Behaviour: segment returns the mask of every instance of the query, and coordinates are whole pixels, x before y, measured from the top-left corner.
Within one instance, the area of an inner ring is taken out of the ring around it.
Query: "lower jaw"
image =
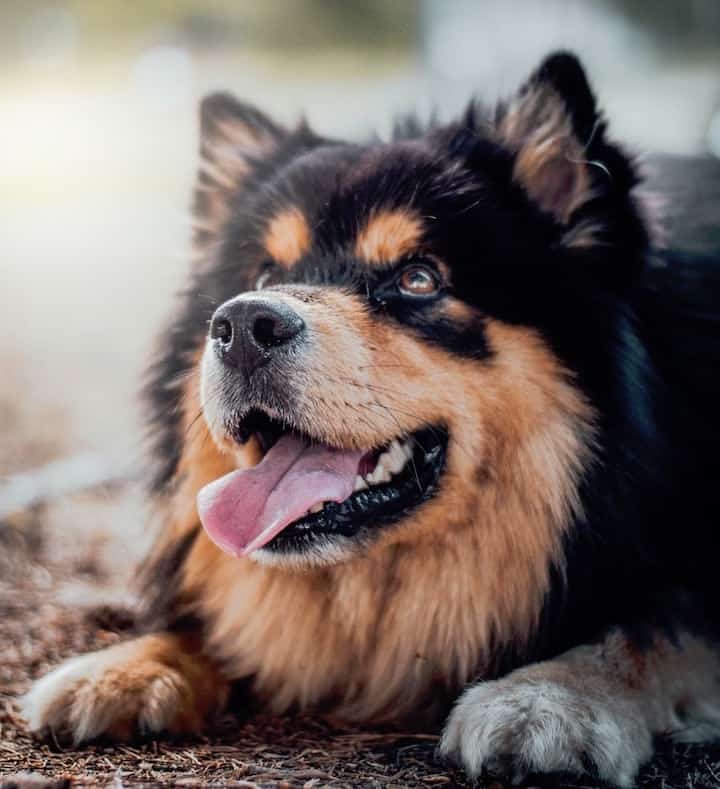
[[[355,548],[372,540],[387,528],[406,520],[419,507],[435,495],[445,466],[448,437],[445,430],[438,428],[427,428],[414,434],[415,451],[412,460],[404,470],[390,481],[355,493],[341,503],[330,502],[319,512],[295,521],[278,534],[259,551],[258,559],[272,563],[284,559],[301,560],[303,556],[325,562],[338,560],[340,554],[352,553]]]

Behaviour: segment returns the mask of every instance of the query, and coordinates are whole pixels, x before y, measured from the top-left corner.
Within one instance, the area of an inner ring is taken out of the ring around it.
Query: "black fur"
[[[399,125],[395,142],[352,145],[321,139],[305,126],[290,133],[255,111],[222,96],[203,106],[204,133],[212,132],[213,112],[220,110],[271,134],[278,144],[270,154],[250,161],[251,172],[232,201],[231,219],[218,229],[207,262],[195,271],[170,333],[166,333],[148,385],[156,464],[152,487],[165,492],[173,480],[183,440],[179,425],[183,375],[191,368],[214,307],[241,291],[252,289],[261,271],[271,271],[270,285],[298,281],[351,289],[368,298],[368,308],[452,352],[477,357],[479,363],[491,363],[493,350],[484,333],[484,316],[535,328],[550,345],[599,414],[597,460],[581,482],[584,517],[569,530],[566,542],[567,573],[548,598],[537,640],[521,658],[506,644],[507,663],[545,656],[598,635],[610,625],[623,623],[632,628],[670,600],[695,600],[703,621],[717,621],[715,585],[718,459],[720,435],[720,164],[667,158],[651,162],[660,175],[641,187],[665,196],[667,242],[652,242],[637,188],[641,181],[636,165],[610,140],[582,69],[573,56],[562,53],[547,59],[523,90],[527,92],[539,84],[551,86],[566,108],[586,159],[593,194],[564,224],[535,206],[522,185],[513,181],[514,152],[505,147],[495,131],[509,104],[487,113],[474,103],[458,123],[427,128],[412,120]],[[345,249],[355,229],[377,209],[410,208],[427,219],[426,252],[450,263],[453,283],[438,299],[454,296],[476,310],[477,318],[470,324],[437,318],[431,303],[410,303],[387,293],[395,269],[366,271]],[[300,205],[314,228],[314,249],[288,273],[267,260],[260,243],[263,219],[284,205]],[[594,243],[582,246],[567,245],[567,229],[589,221],[598,227]],[[208,205],[200,198],[195,211],[202,215]]]

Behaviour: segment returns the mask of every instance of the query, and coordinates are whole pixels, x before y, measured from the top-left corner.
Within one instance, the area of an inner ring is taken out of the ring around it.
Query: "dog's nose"
[[[287,345],[303,332],[305,324],[301,317],[284,302],[272,302],[266,299],[245,299],[241,298],[227,302],[217,309],[211,320],[210,335],[214,341],[220,357],[224,363],[240,369],[249,375],[262,365],[269,361],[278,348]]]

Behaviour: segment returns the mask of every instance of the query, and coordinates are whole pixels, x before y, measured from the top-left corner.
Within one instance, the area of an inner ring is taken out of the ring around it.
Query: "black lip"
[[[415,446],[412,462],[389,482],[354,493],[342,503],[328,503],[321,512],[308,515],[290,524],[265,545],[263,549],[279,554],[299,554],[311,549],[316,543],[337,537],[352,538],[398,522],[418,506],[432,497],[437,489],[437,484],[445,466],[448,435],[444,428],[429,427],[412,434]]]

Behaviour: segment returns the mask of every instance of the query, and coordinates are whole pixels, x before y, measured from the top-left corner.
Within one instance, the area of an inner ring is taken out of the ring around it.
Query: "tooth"
[[[377,484],[389,481],[391,477],[391,473],[382,462],[382,457],[381,457],[375,469],[368,478],[369,482],[372,484]]]
[[[381,458],[381,461],[384,468],[391,472],[393,471],[393,467],[395,463],[395,452],[394,447],[391,443],[391,445]]]
[[[399,445],[400,453],[403,459],[404,464],[413,457],[413,453],[412,449],[409,444],[404,443]]]
[[[322,511],[324,507],[324,504],[325,503],[321,502],[314,505],[310,508],[309,512],[314,514]]]
[[[397,441],[393,441],[388,454],[389,456],[387,466],[394,475],[402,469],[406,462],[406,456],[401,446]]]
[[[367,485],[364,479],[360,475],[356,475],[355,481],[353,490],[356,492],[367,488]]]

